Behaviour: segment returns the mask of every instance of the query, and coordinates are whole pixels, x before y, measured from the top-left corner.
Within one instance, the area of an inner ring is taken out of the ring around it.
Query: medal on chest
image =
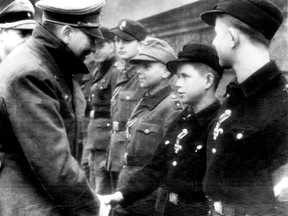
[[[213,134],[213,139],[216,140],[217,140],[218,136],[224,133],[223,129],[221,128],[221,124],[230,117],[232,113],[230,109],[229,111],[228,109],[222,114],[221,114],[214,129]]]

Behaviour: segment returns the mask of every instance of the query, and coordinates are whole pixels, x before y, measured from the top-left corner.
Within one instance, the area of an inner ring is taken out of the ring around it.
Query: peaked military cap
[[[37,7],[43,10],[43,18],[42,16],[43,21],[59,24],[68,25],[77,28],[79,28],[88,34],[94,37],[104,39],[99,28],[100,24],[100,12],[105,3],[105,0],[81,0],[83,1],[77,0],[41,0],[35,4]]]
[[[138,55],[132,59],[130,61],[131,64],[138,64],[143,61],[147,61],[160,62],[166,65],[167,62],[170,61],[176,60],[176,54],[172,47],[166,42],[162,40],[155,38],[150,37],[146,38],[142,46]]]
[[[33,29],[35,25],[36,21],[35,23],[34,16],[35,10],[33,6],[29,0],[15,0],[9,4],[0,11],[0,29]]]
[[[118,37],[124,40],[129,41],[136,40],[141,41],[145,39],[147,35],[147,32],[144,26],[140,23],[139,22],[127,19],[123,19],[118,23],[117,27],[112,29],[112,32]]]
[[[220,14],[228,14],[238,19],[247,24],[254,29],[259,32],[263,34],[267,39],[271,40],[283,21],[283,15],[276,5],[271,2],[267,0],[220,0],[219,3],[214,6],[213,9],[205,12],[200,15],[201,19],[208,24],[213,26],[215,23],[216,16]]]
[[[105,40],[106,39],[114,41],[115,36],[111,30],[105,27],[102,27],[101,25],[100,29],[102,34]]]
[[[178,57],[178,59],[173,61],[169,61],[166,65],[168,71],[172,73],[177,73],[177,66],[182,63],[200,63],[205,64],[209,66],[217,72],[219,76],[222,76],[223,72],[223,68],[219,65],[219,59],[216,50],[211,46],[203,44],[195,43],[189,43],[183,47],[183,50],[179,52]]]

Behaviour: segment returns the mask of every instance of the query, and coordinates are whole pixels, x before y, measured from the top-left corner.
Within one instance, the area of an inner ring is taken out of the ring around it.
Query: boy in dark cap
[[[112,31],[115,35],[116,50],[119,57],[122,62],[117,62],[117,67],[120,71],[119,75],[117,79],[116,87],[112,95],[111,106],[112,130],[109,147],[107,162],[107,170],[110,172],[113,191],[115,190],[117,183],[119,174],[124,164],[124,156],[126,148],[125,142],[126,140],[126,124],[133,110],[142,94],[136,72],[137,66],[129,64],[129,61],[137,55],[142,42],[146,38],[147,32],[143,25],[139,22],[127,19],[123,19],[118,24],[116,28],[112,29]]]
[[[17,46],[27,40],[31,36],[33,28],[34,28],[35,24],[34,16],[35,10],[33,6],[29,0],[15,0],[0,10],[0,62]]]
[[[108,146],[110,138],[110,133],[112,129],[112,126],[110,110],[112,93],[115,87],[117,77],[119,72],[117,69],[115,64],[116,60],[116,53],[114,41],[115,36],[110,29],[103,27],[99,27],[105,40],[100,40],[96,42],[96,52],[91,54],[90,58],[92,58],[97,64],[96,68],[91,73],[92,77],[87,92],[88,97],[89,121],[87,132],[87,141],[84,146],[84,153],[83,151],[84,158],[82,158],[83,165],[89,165],[89,181],[93,188],[96,188],[96,193],[101,194],[107,194],[111,193],[111,187],[109,179],[104,177],[109,174],[104,169],[106,157],[106,150]]]
[[[213,42],[219,56],[220,65],[226,68],[234,68],[237,78],[227,86],[226,98],[220,110],[218,120],[213,125],[209,134],[207,151],[208,157],[208,162],[204,185],[205,191],[212,204],[211,215],[229,215],[233,216],[256,215],[266,216],[283,215],[288,215],[287,203],[288,199],[288,184],[284,183],[288,177],[288,105],[287,82],[283,75],[279,70],[274,61],[270,61],[269,50],[269,45],[275,33],[281,24],[283,17],[279,9],[270,1],[248,0],[221,0],[212,10],[202,13],[201,17],[207,24],[215,26],[216,35]]]
[[[0,175],[0,215],[10,216],[19,215],[96,215],[99,207],[96,195],[89,185],[84,173],[75,158],[78,149],[77,144],[80,126],[79,122],[84,115],[85,102],[81,89],[72,76],[76,73],[89,73],[82,60],[86,55],[95,50],[95,40],[102,37],[99,27],[99,16],[100,10],[104,4],[104,0],[73,1],[69,0],[42,0],[37,2],[36,6],[43,10],[43,23],[36,26],[31,37],[22,45],[13,50],[0,65],[0,95],[1,99],[0,120],[0,162],[1,166]]]
[[[185,45],[179,54],[177,60],[168,61],[166,67],[172,74],[176,74],[180,77],[176,84],[181,101],[187,106],[171,124],[162,140],[156,149],[151,160],[145,165],[143,169],[134,173],[128,184],[119,188],[119,191],[112,195],[104,197],[107,203],[111,203],[120,202],[121,205],[128,205],[146,196],[162,184],[164,184],[167,191],[167,201],[164,214],[166,216],[173,216],[177,215],[186,216],[199,215],[207,216],[209,209],[209,205],[202,188],[202,181],[204,177],[206,165],[206,140],[208,133],[208,126],[212,119],[216,117],[220,106],[219,100],[215,96],[215,92],[221,78],[223,70],[219,65],[217,54],[214,48],[207,45],[193,43]],[[145,141],[149,143],[149,138]]]

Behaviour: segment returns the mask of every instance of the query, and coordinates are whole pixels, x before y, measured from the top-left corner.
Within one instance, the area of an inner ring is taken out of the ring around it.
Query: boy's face
[[[158,85],[160,85],[159,84],[163,78],[162,77],[164,74],[166,70],[165,67],[165,65],[159,62],[142,61],[138,66],[138,68],[137,72],[140,85],[143,88],[152,88]]]
[[[128,41],[124,40],[120,38],[116,37],[115,41],[116,49],[117,53],[119,57],[120,58],[127,61],[133,58],[138,54],[140,45],[140,42],[136,40]]]
[[[216,17],[215,28],[214,27],[215,31],[216,34],[212,43],[216,50],[219,57],[219,64],[224,68],[231,68],[232,66],[231,62],[232,56],[232,51],[231,47],[232,48],[230,44],[232,43],[228,25],[223,21],[223,18],[218,17],[217,19]]]
[[[101,63],[107,60],[111,59],[114,53],[114,43],[111,41],[103,40],[99,40],[101,41],[96,42],[96,51],[94,55],[93,53],[96,62],[100,62]]]
[[[208,82],[207,81],[205,74],[202,74],[202,72],[197,70],[193,65],[193,63],[181,63],[177,68],[177,74],[179,78],[177,82],[176,81],[176,86],[178,90],[178,93],[182,103],[186,104],[197,105],[202,99],[205,95],[206,90],[204,85]]]

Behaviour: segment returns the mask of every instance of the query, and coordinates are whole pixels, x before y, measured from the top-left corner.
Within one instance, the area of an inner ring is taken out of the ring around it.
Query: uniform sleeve
[[[94,215],[98,210],[98,200],[88,185],[85,175],[74,158],[72,157],[66,130],[64,124],[64,120],[60,114],[61,108],[58,97],[53,89],[54,86],[44,74],[38,71],[30,75],[14,78],[8,87],[6,93],[5,100],[12,127],[25,156],[32,170],[44,189],[50,197],[56,203],[63,208],[68,209],[80,215]]]
[[[123,194],[124,200],[122,205],[129,205],[134,202],[140,199],[145,197],[150,194],[159,187],[164,180],[167,172],[166,162],[168,153],[168,146],[165,145],[163,141],[156,149],[150,162],[144,166],[144,168],[135,173],[130,179],[127,186],[119,189],[119,191]]]

